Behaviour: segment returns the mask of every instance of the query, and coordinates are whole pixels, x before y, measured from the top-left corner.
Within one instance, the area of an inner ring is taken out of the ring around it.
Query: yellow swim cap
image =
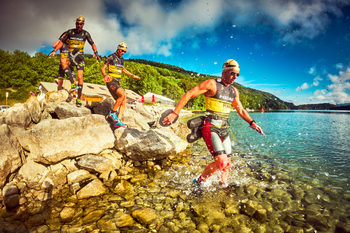
[[[85,23],[85,18],[83,16],[79,16],[76,20],[76,23]]]
[[[232,59],[228,59],[223,65],[222,71],[223,69],[223,71],[228,70],[232,70],[239,73],[240,69],[239,65],[236,61]]]
[[[122,42],[121,42],[118,46],[117,50],[121,49],[122,50],[125,52],[127,51],[127,47],[126,43]]]

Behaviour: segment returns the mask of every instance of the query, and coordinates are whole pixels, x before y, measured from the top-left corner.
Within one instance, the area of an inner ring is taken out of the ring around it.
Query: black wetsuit
[[[69,39],[69,42],[68,47],[69,53],[68,57],[70,58],[74,58],[76,57],[72,55],[72,53],[76,48],[83,58],[83,55],[84,57],[84,47],[86,40],[88,41],[90,45],[93,45],[94,43],[90,35],[87,31],[83,30],[82,29],[79,33],[76,29],[69,29],[66,34],[61,40],[63,42]],[[75,66],[77,66],[77,70],[84,70],[84,58],[81,62],[79,59],[79,63]],[[74,64],[71,65],[75,65],[74,61],[70,62]]]
[[[118,57],[115,52],[114,54],[109,55],[104,64],[108,65],[108,74],[112,79],[111,81],[106,83],[108,89],[115,100],[116,98],[117,100],[118,96],[116,93],[117,90],[120,86],[121,88],[120,81],[122,75],[122,71],[124,66],[124,58],[122,57]]]

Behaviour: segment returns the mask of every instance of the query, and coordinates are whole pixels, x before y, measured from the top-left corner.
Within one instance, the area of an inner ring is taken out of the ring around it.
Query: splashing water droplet
[[[232,25],[232,27],[236,27],[236,25]]]
[[[214,64],[216,65],[217,63],[215,60]]]

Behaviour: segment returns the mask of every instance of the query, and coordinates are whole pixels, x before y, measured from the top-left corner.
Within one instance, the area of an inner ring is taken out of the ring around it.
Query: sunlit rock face
[[[187,141],[183,140],[173,133],[165,129],[154,129],[146,131],[142,131],[135,129],[129,129],[116,130],[114,133],[116,138],[115,145],[116,148],[123,153],[124,153],[129,157],[134,160],[143,161],[149,159],[160,159],[170,155],[178,153],[184,150],[188,145]]]
[[[32,154],[34,161],[49,164],[53,164],[68,158],[72,158],[81,155],[91,153],[98,153],[104,149],[114,147],[114,136],[108,124],[102,115],[89,115],[84,117],[74,117],[63,120],[52,119],[41,122],[32,128],[31,130],[33,142],[30,146],[30,150]]]

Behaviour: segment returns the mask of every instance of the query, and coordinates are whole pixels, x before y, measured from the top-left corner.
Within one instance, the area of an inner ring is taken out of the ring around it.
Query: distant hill
[[[29,91],[34,91],[40,82],[44,81],[49,82],[53,82],[57,77],[60,59],[59,54],[52,58],[48,58],[46,54],[39,52],[32,56],[25,52],[17,50],[11,53],[0,49],[0,104],[5,104],[5,99],[6,89],[10,88],[18,90],[17,92],[10,92],[8,100],[11,104],[26,101],[29,96]],[[125,61],[125,68],[132,73],[141,77],[141,81],[123,74],[121,82],[124,88],[132,90],[141,95],[150,92],[168,97],[178,102],[182,95],[205,80],[210,79],[218,79],[218,76],[208,75],[186,70],[180,67],[162,63],[140,59],[130,59]],[[244,108],[260,110],[262,108],[266,110],[291,109],[323,109],[346,108],[346,106],[320,105],[306,105],[296,106],[292,103],[288,103],[269,93],[242,86],[238,83],[232,84],[240,91],[240,99]],[[85,54],[84,82],[104,84],[101,68],[106,58],[102,58],[101,62],[96,61],[90,54]],[[201,95],[190,100],[186,106],[188,109],[205,109],[204,95]]]

